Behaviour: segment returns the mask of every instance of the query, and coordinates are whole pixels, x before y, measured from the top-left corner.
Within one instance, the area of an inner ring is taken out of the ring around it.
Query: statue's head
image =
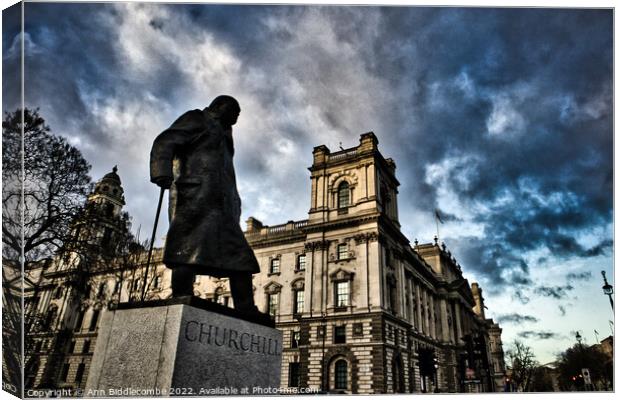
[[[208,108],[209,112],[213,113],[225,126],[231,126],[235,124],[240,113],[240,108],[239,104],[236,99],[230,96],[224,95],[220,95],[214,99],[211,103]]]

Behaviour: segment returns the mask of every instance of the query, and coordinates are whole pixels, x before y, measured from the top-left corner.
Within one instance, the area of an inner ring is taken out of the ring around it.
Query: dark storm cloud
[[[459,180],[458,173],[448,177],[446,185],[466,203],[482,202],[490,205],[490,209],[474,218],[486,225],[484,239],[468,239],[464,245],[452,239],[449,244],[460,248],[456,253],[465,258],[463,265],[474,269],[501,291],[502,284],[527,283],[527,269],[523,267],[522,252],[545,247],[557,257],[593,256],[602,252],[604,246],[586,247],[576,241],[576,231],[610,222],[611,208],[611,54],[610,15],[605,13],[546,10],[425,10],[423,17],[415,20],[416,34],[407,39],[399,35],[405,25],[412,24],[408,14],[389,8],[386,13],[394,17],[386,27],[393,39],[386,50],[386,60],[397,57],[395,76],[404,76],[407,69],[419,72],[419,80],[401,85],[411,87],[410,98],[403,105],[403,119],[412,121],[410,130],[419,133],[414,140],[405,141],[400,151],[410,153],[413,166],[401,173],[401,180],[410,183],[404,192],[422,199],[415,204],[420,208],[431,207],[440,200],[433,186],[418,178],[428,164],[443,158],[466,154],[480,155],[467,181]],[[397,48],[410,48],[409,56],[393,50]],[[586,32],[598,39],[592,48]],[[508,202],[496,204],[496,199],[508,195]]]
[[[609,255],[612,244],[609,228],[612,220],[612,14],[611,10],[358,7],[313,7],[178,5],[44,4],[28,3],[27,104],[39,106],[54,131],[74,138],[93,164],[95,178],[122,159],[128,164],[120,167],[128,187],[135,187],[126,197],[137,212],[150,209],[153,200],[143,195],[148,184],[146,167],[111,144],[135,138],[132,148],[148,152],[149,140],[182,109],[197,107],[196,98],[208,98],[221,81],[233,76],[240,92],[255,103],[240,116],[248,119],[250,144],[239,143],[238,172],[244,186],[244,216],[265,214],[276,222],[305,218],[309,202],[308,173],[313,145],[327,144],[333,149],[356,145],[361,132],[375,131],[383,154],[396,160],[401,223],[407,236],[429,240],[434,233],[433,210],[439,209],[446,223],[460,232],[442,236],[463,267],[481,281],[487,293],[498,294],[514,288],[514,297],[525,305],[530,299],[520,289],[532,284],[532,272],[553,261]],[[4,24],[4,111],[14,109],[19,100],[5,77],[19,70],[17,60],[6,56],[18,33],[18,26]],[[554,282],[533,292],[540,296],[563,297],[567,289]],[[207,50],[223,57],[195,64],[190,74],[187,66]],[[152,216],[145,211],[135,219],[148,232]],[[584,242],[580,235],[597,230],[594,239]],[[545,256],[527,257],[529,251],[542,251]],[[466,231],[468,226],[480,226],[480,233]],[[133,125],[159,118],[157,124]],[[422,225],[411,222],[423,214]]]
[[[575,288],[569,284],[564,286],[553,286],[555,287],[547,286],[540,286],[534,289],[534,292],[543,296],[547,297],[551,297],[555,299],[562,299],[567,297],[570,291],[571,291]]]
[[[525,305],[526,304],[530,302],[530,298],[524,294],[521,290],[516,290],[512,296],[512,299],[519,301],[520,303]]]
[[[562,337],[563,336],[559,334],[554,332],[546,331],[521,331],[518,335],[523,338],[528,339],[533,338],[543,340],[554,339],[558,339]]]
[[[526,323],[534,323],[539,321],[539,319],[533,316],[529,315],[514,313],[509,314],[503,314],[497,317],[498,322],[503,323],[519,324]]]
[[[585,271],[587,272],[575,273],[571,272],[566,275],[566,280],[569,282],[580,281],[584,280],[585,281],[590,280],[592,277],[592,273],[589,271]]]

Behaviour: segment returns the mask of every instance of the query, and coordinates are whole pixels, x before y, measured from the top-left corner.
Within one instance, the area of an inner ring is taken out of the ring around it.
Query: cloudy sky
[[[135,230],[140,227],[144,239],[151,231],[158,191],[148,180],[148,156],[153,138],[186,110],[205,107],[216,94],[234,94],[243,109],[235,130],[237,179],[244,206],[242,220],[252,215],[270,225],[306,218],[309,207],[309,171],[314,146],[325,143],[331,150],[358,145],[360,133],[375,131],[383,155],[395,159],[400,182],[399,207],[402,229],[412,241],[430,242],[435,232],[433,209],[440,209],[445,221],[439,234],[464,268],[467,279],[480,282],[485,291],[490,316],[503,323],[505,344],[518,337],[534,348],[540,361],[548,362],[574,341],[574,331],[579,330],[589,343],[595,343],[594,328],[604,337],[610,333],[611,309],[601,290],[603,269],[612,277],[613,204],[612,115],[612,11],[604,10],[239,6],[112,4],[26,4],[26,106],[39,108],[52,130],[77,146],[92,165],[91,177],[96,180],[118,164]],[[3,111],[18,108],[19,29],[14,12],[3,12]]]

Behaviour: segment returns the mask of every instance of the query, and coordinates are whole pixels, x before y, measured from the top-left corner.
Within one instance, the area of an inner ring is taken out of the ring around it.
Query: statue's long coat
[[[155,139],[151,153],[150,171],[152,181],[159,177],[173,177],[174,181],[170,189],[169,206],[170,227],[166,237],[163,262],[170,268],[182,265],[194,266],[196,274],[204,274],[219,277],[229,276],[231,272],[259,272],[259,265],[239,225],[241,204],[237,189],[233,164],[233,145],[231,129],[225,130],[215,118],[200,110],[193,110],[185,113]]]

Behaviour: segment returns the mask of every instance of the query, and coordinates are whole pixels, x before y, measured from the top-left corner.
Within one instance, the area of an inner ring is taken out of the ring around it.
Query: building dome
[[[115,165],[112,170],[112,171],[108,173],[95,184],[94,195],[105,196],[106,198],[115,200],[120,204],[124,205],[124,198],[123,193],[124,191],[121,185],[121,181],[120,177],[117,172],[118,170],[117,166]]]
[[[113,181],[110,183],[114,183],[121,186],[121,182],[120,177],[117,173],[118,169],[116,165],[115,165],[110,173],[106,174],[101,180],[102,181]]]

